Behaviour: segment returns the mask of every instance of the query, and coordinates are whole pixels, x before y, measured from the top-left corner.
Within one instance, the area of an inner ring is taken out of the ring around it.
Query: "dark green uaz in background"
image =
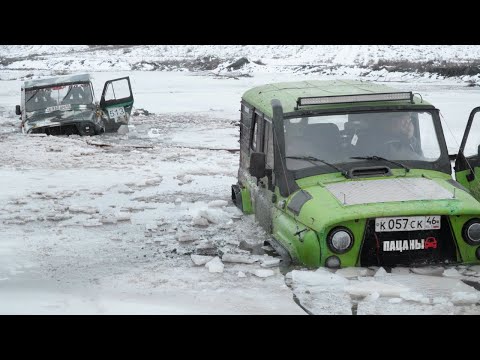
[[[134,101],[129,77],[126,77],[110,80],[105,83],[100,102],[96,103],[90,76],[86,74],[65,76],[25,81],[21,89],[21,105],[16,105],[16,114],[21,116],[21,128],[24,133],[44,133],[48,135],[96,135],[106,132],[116,132],[121,126],[128,124]]]

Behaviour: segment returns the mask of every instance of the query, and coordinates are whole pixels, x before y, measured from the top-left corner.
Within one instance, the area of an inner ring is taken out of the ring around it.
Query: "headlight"
[[[339,227],[333,229],[329,234],[327,238],[328,244],[331,250],[338,254],[344,253],[352,247],[353,243],[353,235],[349,229],[343,227]]]
[[[480,244],[480,219],[473,219],[469,221],[463,226],[463,229],[462,234],[464,239],[468,244],[472,245],[476,245]]]

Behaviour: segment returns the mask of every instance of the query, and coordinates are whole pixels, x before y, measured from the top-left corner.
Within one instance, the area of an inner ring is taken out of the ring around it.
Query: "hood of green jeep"
[[[378,217],[399,216],[432,215],[469,215],[480,214],[480,203],[448,175],[434,171],[418,170],[412,170],[407,175],[402,171],[395,172],[395,176],[378,178],[345,179],[338,174],[321,175],[298,180],[297,182],[301,188],[287,199],[285,209],[300,222],[313,229],[318,230],[340,223],[352,220]]]

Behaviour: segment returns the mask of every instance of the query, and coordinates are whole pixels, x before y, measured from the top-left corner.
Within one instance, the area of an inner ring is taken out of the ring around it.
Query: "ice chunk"
[[[368,272],[368,268],[356,267],[346,267],[348,268],[343,268],[336,271],[335,274],[342,276],[346,278],[352,278],[360,276],[367,276]]]
[[[208,203],[208,207],[212,208],[217,207],[224,207],[228,205],[228,202],[225,200],[213,200],[215,201],[211,201]]]
[[[477,272],[475,273],[480,273],[480,265],[476,265],[472,266],[468,269],[471,270]]]
[[[258,269],[253,272],[253,273],[255,276],[263,278],[269,277],[275,275],[275,273],[273,270],[265,269]]]
[[[118,191],[118,193],[125,194],[131,194],[135,192],[134,190],[130,189],[130,188],[125,186],[125,187],[120,188]]]
[[[60,221],[67,220],[72,218],[72,216],[68,214],[50,214],[46,216],[46,219],[52,221]]]
[[[224,262],[235,263],[253,264],[256,260],[248,256],[243,255],[226,253],[222,257],[222,261]]]
[[[145,224],[145,230],[149,231],[153,231],[157,230],[158,226],[157,223],[156,223],[152,222],[154,223],[149,223]]]
[[[374,276],[375,278],[387,276],[388,274],[384,268],[382,267],[380,267],[376,272]]]
[[[88,220],[82,223],[83,226],[86,227],[91,227],[102,226],[103,224],[96,219],[91,219],[93,220]]]
[[[199,266],[204,265],[210,261],[215,257],[211,256],[205,256],[192,254],[191,257],[192,262],[196,265]]]
[[[129,214],[119,214],[116,216],[116,220],[120,222],[121,221],[130,221],[131,217],[131,215]]]
[[[223,273],[224,267],[224,265],[218,256],[217,256],[204,265],[207,267],[210,273]]]
[[[123,124],[118,128],[117,132],[118,134],[123,135],[127,134],[129,131],[129,129],[127,125]]]
[[[365,297],[364,300],[365,301],[376,301],[380,296],[381,295],[377,292],[375,291]]]
[[[345,290],[350,294],[356,296],[367,296],[374,292],[378,292],[380,296],[389,297],[400,297],[401,294],[409,290],[409,289],[402,285],[394,285],[386,284],[376,281],[370,280],[372,281],[354,281],[349,285],[345,286]]]
[[[403,299],[409,301],[419,302],[423,304],[429,304],[430,302],[429,298],[425,297],[423,294],[415,292],[410,291],[406,291],[402,293],[401,292],[400,297]]]
[[[269,259],[265,260],[261,263],[261,267],[268,268],[279,266],[281,259],[277,258],[272,258],[274,259]]]
[[[240,271],[237,273],[237,276],[240,278],[245,278],[246,276],[246,274],[244,272]]]
[[[444,297],[435,297],[434,299],[433,297],[432,303],[435,305],[453,305],[448,298]]]
[[[115,217],[111,216],[104,216],[99,219],[103,224],[115,224],[117,223],[117,219]]]
[[[99,213],[99,211],[97,208],[88,206],[71,206],[70,205],[69,210],[71,213],[79,213],[92,214]]]
[[[396,304],[400,303],[404,300],[401,298],[390,298],[388,301],[389,303]]]
[[[301,284],[307,286],[322,286],[327,287],[331,286],[338,287],[348,284],[349,281],[343,277],[330,272],[320,267],[316,272],[292,270],[292,278],[293,282],[297,284]]]
[[[425,267],[411,268],[411,271],[416,274],[422,275],[441,276],[445,269],[443,267],[437,266],[427,266]]]
[[[480,301],[480,295],[479,293],[459,292],[454,292],[451,299],[454,305],[460,305],[475,304]]]
[[[444,270],[442,275],[445,277],[456,278],[460,278],[462,275],[454,268],[451,268]]]
[[[227,222],[230,218],[228,214],[222,210],[220,209],[208,208],[210,209],[200,210],[198,214],[199,215],[208,220],[208,222],[215,224],[218,224]]]
[[[209,223],[207,219],[201,216],[197,215],[192,220],[192,224],[197,226],[201,226],[205,227],[209,225]]]
[[[160,184],[163,180],[163,176],[162,178],[161,176],[157,178],[153,178],[147,179],[145,181],[145,185],[150,186],[156,185]]]
[[[410,273],[410,269],[409,268],[401,267],[395,267],[391,269],[391,274],[394,274],[405,275]]]
[[[197,240],[197,237],[191,234],[192,233],[178,232],[176,235],[177,240],[180,242],[191,242]]]

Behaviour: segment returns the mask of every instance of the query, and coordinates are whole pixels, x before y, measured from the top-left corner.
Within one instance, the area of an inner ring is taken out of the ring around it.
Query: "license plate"
[[[48,107],[45,110],[46,114],[47,113],[60,110],[63,111],[71,110],[71,105],[69,104],[63,104],[65,105],[60,105]]]
[[[116,107],[112,108],[109,108],[108,111],[109,118],[114,119],[125,116],[125,111],[123,107]]]
[[[440,229],[440,222],[441,216],[414,216],[410,217],[393,217],[375,218],[375,231],[378,232],[411,231],[426,230],[433,230]]]

